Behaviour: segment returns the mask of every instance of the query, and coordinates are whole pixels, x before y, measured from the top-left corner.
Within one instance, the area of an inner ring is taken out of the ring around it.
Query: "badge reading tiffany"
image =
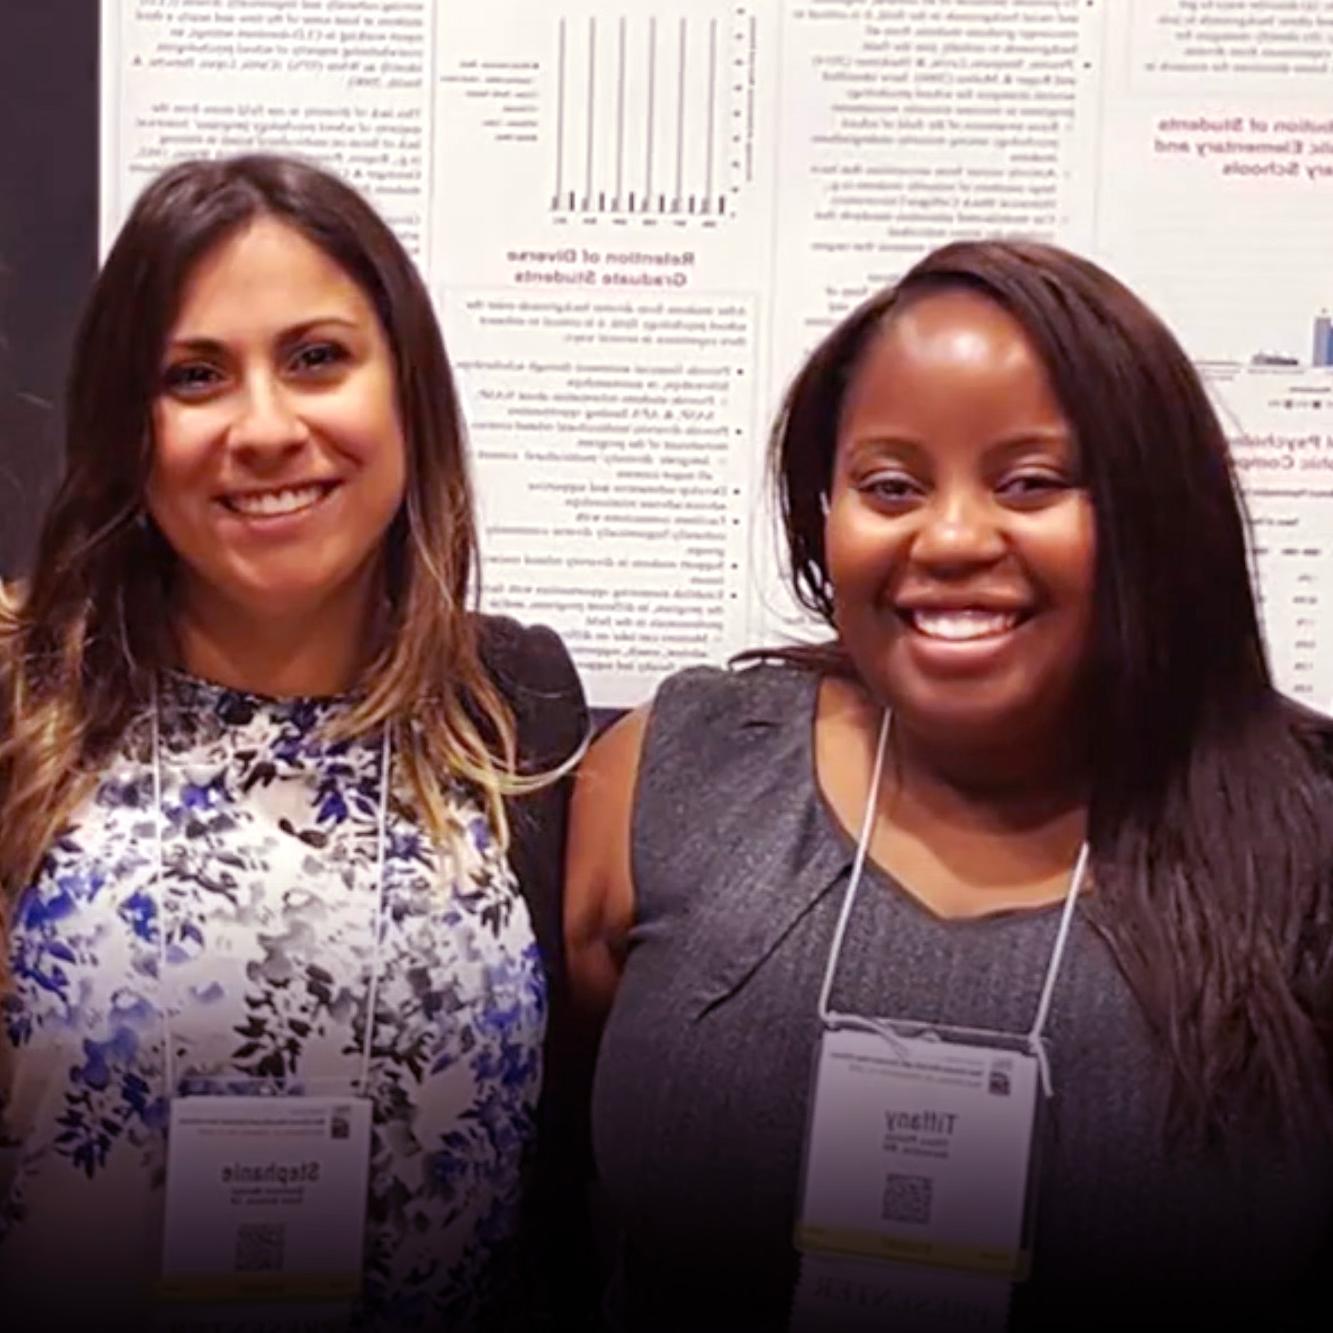
[[[880,730],[873,777],[858,848],[825,973],[819,1004],[822,1030],[812,1081],[796,1242],[805,1255],[836,1255],[888,1261],[885,1282],[915,1291],[922,1280],[903,1276],[902,1264],[972,1273],[1000,1282],[993,1297],[983,1289],[979,1300],[1002,1321],[1008,1283],[1026,1276],[1030,1165],[1039,1086],[1051,1091],[1042,1033],[1087,859],[1087,846],[1079,851],[1032,1028],[1023,1035],[835,1013],[830,1004],[834,975],[872,830],[887,735],[887,714]],[[817,1293],[805,1263],[797,1307]]]

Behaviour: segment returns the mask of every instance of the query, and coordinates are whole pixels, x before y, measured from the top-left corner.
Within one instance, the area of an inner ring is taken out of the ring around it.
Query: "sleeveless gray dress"
[[[602,1041],[593,1096],[594,1147],[601,1187],[617,1224],[617,1272],[607,1304],[612,1324],[631,1329],[784,1329],[797,1268],[792,1238],[821,979],[856,848],[816,789],[812,740],[817,677],[794,667],[767,665],[736,672],[697,668],[666,681],[653,704],[636,796],[632,835],[636,912],[623,979]],[[1038,1134],[1033,1276],[1017,1291],[1010,1327],[1032,1328],[1071,1314],[1149,1299],[1144,1314],[1215,1307],[1220,1283],[1298,1283],[1328,1275],[1333,1226],[1333,1163],[1326,1149],[1298,1159],[1266,1142],[1249,1143],[1235,1161],[1167,1142],[1163,1129],[1169,1068],[1103,939],[1077,909],[1055,991],[1047,1031],[1055,1092]],[[1031,1027],[1059,919],[1059,906],[959,921],[939,920],[886,876],[867,865],[832,992],[835,1009],[1024,1033]],[[1267,1284],[1260,1308],[1272,1316],[1275,1288]]]

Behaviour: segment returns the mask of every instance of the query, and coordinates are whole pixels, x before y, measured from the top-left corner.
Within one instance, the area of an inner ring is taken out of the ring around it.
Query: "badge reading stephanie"
[[[192,1300],[279,1299],[344,1300],[359,1293],[368,1179],[371,1109],[369,1101],[352,1097],[281,1097],[201,1096],[178,1098],[172,1101],[168,1146],[162,1292],[167,1298]]]

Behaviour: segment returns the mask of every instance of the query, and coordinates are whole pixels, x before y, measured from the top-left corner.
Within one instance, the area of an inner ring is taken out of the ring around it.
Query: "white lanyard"
[[[838,920],[819,996],[819,1017],[823,1027],[859,1026],[879,1031],[891,1041],[895,1037],[893,1020],[835,1012],[830,1009],[831,992],[855,896],[862,876],[877,813],[878,797],[889,729],[890,715],[886,708],[881,719],[870,786],[849,883]],[[1044,1092],[1049,1097],[1053,1091],[1043,1036],[1060,964],[1072,923],[1074,907],[1085,878],[1090,846],[1084,840],[1078,852],[1032,1027],[1022,1037],[1037,1060]],[[908,1025],[964,1035],[1009,1038],[1019,1035],[991,1029],[935,1024],[919,1024],[914,1020]]]
[[[167,997],[167,919],[165,881],[164,819],[162,801],[162,769],[158,696],[154,688],[152,715],[152,774],[155,822],[156,862],[154,876],[154,894],[158,907],[158,988],[162,1028],[165,1094],[169,1101],[175,1094],[174,1059],[170,1027],[170,1008]],[[391,787],[392,751],[392,727],[385,723],[381,753],[381,788],[377,814],[376,893],[372,924],[372,951],[361,1065],[358,1087],[364,1097],[368,1091],[380,965],[380,950],[384,912],[388,801]]]

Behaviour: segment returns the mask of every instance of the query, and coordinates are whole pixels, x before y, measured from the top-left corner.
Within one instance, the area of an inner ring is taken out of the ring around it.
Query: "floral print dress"
[[[158,704],[161,823],[156,809],[151,716],[138,722],[15,910],[9,944],[11,982],[3,1016],[10,1094],[0,1109],[0,1291],[43,1272],[147,1289],[159,1275],[168,1101],[163,1053],[168,1031],[180,1091],[297,1093],[344,1089],[360,1077],[378,912],[380,927],[369,1086],[373,1116],[362,1313],[374,1322],[467,1329],[502,1279],[513,1239],[525,1153],[533,1136],[546,1014],[545,983],[526,906],[476,799],[461,787],[450,794],[453,847],[437,851],[399,799],[390,800],[384,838],[382,914],[379,860],[383,747],[380,737],[330,743],[324,732],[346,700],[271,700],[172,675]]]

